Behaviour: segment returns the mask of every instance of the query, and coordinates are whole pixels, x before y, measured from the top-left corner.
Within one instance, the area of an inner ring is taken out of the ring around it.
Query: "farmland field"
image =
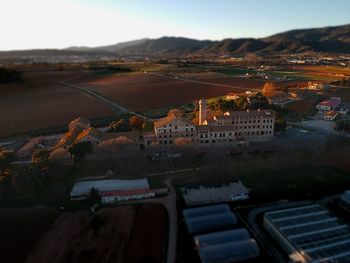
[[[96,75],[98,74],[84,77],[70,82],[71,84],[91,89],[123,106],[136,111],[147,111],[172,106],[178,106],[202,98],[209,98],[222,96],[228,93],[240,93],[253,90],[261,89],[266,81],[255,79],[245,79],[233,77],[226,77],[206,79],[200,82],[164,77],[148,74],[128,74]],[[280,85],[290,85],[300,83],[300,81],[284,81]]]
[[[50,212],[42,209],[26,208],[0,209],[1,234],[0,239],[2,247],[2,259],[6,262],[64,263],[84,262],[119,263],[145,262],[146,258],[148,262],[159,263],[164,262],[168,225],[167,212],[161,204],[141,204],[143,205],[124,206],[109,208],[103,208],[90,216],[87,211],[64,212],[55,221],[48,218]]]
[[[0,85],[0,137],[23,132],[60,125],[65,125],[73,119],[82,116],[90,118],[114,115],[110,109],[103,103],[88,95],[67,87],[58,84],[57,82],[80,76],[83,72],[74,71],[70,72],[29,72],[24,74],[25,83],[4,85]]]
[[[25,259],[33,249],[35,245],[50,228],[54,221],[55,215],[53,210],[44,208],[0,208],[0,245],[2,249],[1,256],[1,262],[5,262],[20,263],[25,261]]]

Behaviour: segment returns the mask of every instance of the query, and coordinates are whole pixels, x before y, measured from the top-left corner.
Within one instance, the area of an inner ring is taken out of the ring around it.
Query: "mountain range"
[[[235,54],[240,55],[248,53],[270,54],[281,53],[323,52],[328,53],[350,53],[350,24],[341,26],[318,28],[293,30],[258,39],[251,38],[229,39],[225,39],[221,41],[199,40],[177,37],[164,37],[156,39],[143,39],[135,41],[121,43],[114,45],[87,49],[91,51],[107,51],[122,55],[139,55],[144,56],[167,55],[198,55],[211,53],[214,54]]]
[[[210,54],[217,55],[221,54],[244,55],[250,53],[261,55],[288,54],[310,52],[339,54],[340,53],[350,54],[350,24],[345,25],[319,28],[293,30],[258,39],[254,38],[225,39],[220,41],[200,40],[178,37],[164,37],[156,39],[143,39],[132,41],[119,43],[112,45],[96,47],[71,47],[59,50],[41,50],[9,51],[15,54],[34,54],[38,53],[61,54],[72,54],[76,55],[83,54],[91,54],[96,55],[101,54],[105,54],[120,56],[198,56]],[[10,52],[0,52],[0,56],[6,54]]]

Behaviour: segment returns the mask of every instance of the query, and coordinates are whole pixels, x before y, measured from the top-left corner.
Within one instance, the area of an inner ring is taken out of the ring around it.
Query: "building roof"
[[[202,263],[220,263],[235,262],[239,262],[249,260],[258,257],[260,253],[259,247],[254,239],[249,239],[233,242],[229,242],[216,245],[199,248],[199,253]]]
[[[83,181],[76,182],[71,191],[70,196],[87,196],[90,192],[91,188],[96,188],[99,192],[120,191],[140,189],[150,189],[150,187],[147,179],[124,180],[115,179],[111,179],[107,180],[103,180]]]
[[[230,228],[236,225],[237,223],[237,219],[233,212],[226,212],[222,213],[216,213],[193,217],[185,217],[185,220],[190,234],[198,234],[207,232],[211,232],[216,230],[220,230]]]
[[[246,228],[239,228],[237,229],[229,230],[217,232],[195,236],[194,240],[197,247],[204,247],[221,244],[224,243],[250,239],[250,235]]]
[[[154,190],[150,189],[133,189],[131,190],[124,190],[106,191],[102,192],[101,195],[102,197],[111,196],[123,196],[134,195],[150,193],[154,193]]]
[[[327,106],[333,108],[334,108],[340,105],[341,101],[342,100],[336,99],[327,99],[329,100],[324,100],[316,105],[321,106]]]
[[[183,213],[186,218],[190,218],[195,217],[207,215],[218,213],[221,213],[230,212],[231,210],[227,204],[221,204],[217,205],[213,205],[200,207],[194,208],[188,208],[183,210]]]
[[[350,190],[348,190],[344,192],[340,197],[341,200],[349,205],[350,205]]]
[[[327,112],[326,111],[325,116],[328,116],[333,118],[337,116],[338,114],[338,112],[334,110],[332,110]]]
[[[167,124],[176,120],[189,124],[192,126],[194,125],[193,123],[185,119],[181,116],[177,114],[173,113],[175,112],[170,112],[168,116],[165,117],[155,121],[154,123],[154,127],[157,128],[161,127]]]
[[[90,128],[83,130],[76,138],[74,142],[75,143],[79,142],[80,141],[84,138],[88,136],[94,137],[95,139],[100,141],[103,140],[103,132],[93,127],[90,127]]]
[[[90,121],[88,119],[81,117],[78,118],[74,120],[69,123],[69,126],[74,126],[79,125],[86,126],[90,126]]]
[[[336,262],[349,262],[350,256],[350,227],[331,214],[328,210],[317,204],[295,207],[265,213],[265,219],[278,231],[279,235],[288,246],[294,249],[294,252],[289,251],[289,253],[294,253],[305,259],[305,262],[330,262],[336,259]]]

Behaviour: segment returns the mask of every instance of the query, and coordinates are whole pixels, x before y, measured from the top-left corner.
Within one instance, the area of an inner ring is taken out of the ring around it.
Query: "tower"
[[[205,99],[201,99],[199,102],[199,125],[203,125],[203,123],[207,118],[207,103]]]

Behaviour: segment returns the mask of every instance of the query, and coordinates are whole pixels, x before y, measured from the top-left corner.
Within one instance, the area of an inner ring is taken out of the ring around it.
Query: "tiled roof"
[[[154,127],[157,128],[158,128],[171,122],[175,120],[178,120],[187,123],[191,125],[195,125],[194,124],[187,120],[182,117],[178,116],[177,116],[173,113],[172,113],[168,115],[168,116],[155,121],[154,123]]]
[[[327,116],[334,117],[338,114],[337,111],[333,110],[329,111],[324,114]]]
[[[340,105],[341,101],[337,99],[328,99],[330,100],[325,100],[317,104],[320,106],[325,106],[332,107],[332,108],[336,107]]]

